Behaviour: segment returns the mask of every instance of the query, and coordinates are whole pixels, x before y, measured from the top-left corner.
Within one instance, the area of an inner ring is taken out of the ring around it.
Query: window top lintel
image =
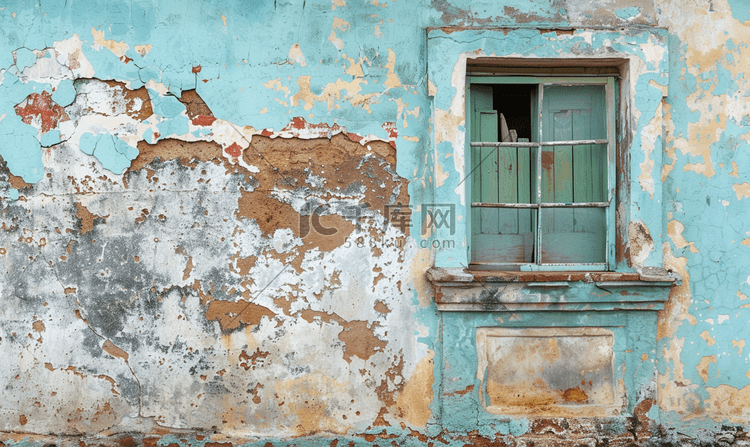
[[[612,74],[563,76],[556,74],[548,75],[540,74],[528,75],[492,73],[494,74],[467,74],[467,82],[477,84],[519,84],[542,85],[546,86],[553,85],[559,85],[563,86],[572,85],[605,85],[612,78],[620,76]]]

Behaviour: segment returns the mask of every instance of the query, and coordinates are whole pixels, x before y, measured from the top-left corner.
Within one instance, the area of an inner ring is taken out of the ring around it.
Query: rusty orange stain
[[[387,344],[387,342],[380,340],[374,333],[375,328],[379,327],[379,322],[371,322],[359,320],[355,320],[347,321],[335,313],[329,313],[307,309],[301,312],[300,316],[309,323],[313,323],[317,317],[323,322],[339,324],[342,328],[337,337],[344,343],[344,350],[343,359],[350,363],[353,356],[356,356],[363,360],[367,360],[373,355],[383,350]]]
[[[215,117],[211,116],[202,115],[198,115],[198,116],[192,119],[191,123],[196,126],[209,126],[213,124],[216,119]]]
[[[14,107],[17,115],[21,117],[22,121],[27,124],[31,125],[34,119],[37,118],[41,120],[41,129],[43,133],[47,132],[57,127],[59,122],[66,121],[70,119],[63,107],[54,102],[49,92],[43,91],[41,94],[35,93],[30,94],[23,102]]]
[[[263,317],[273,318],[277,314],[265,307],[243,300],[239,300],[235,302],[220,300],[213,300],[208,303],[208,308],[206,311],[206,318],[209,320],[218,321],[222,330],[226,331],[238,328],[242,325],[259,325]]]
[[[105,219],[109,217],[109,215],[104,216],[100,216],[92,213],[80,202],[75,202],[77,210],[76,217],[80,220],[81,224],[81,235],[84,235],[93,229],[94,224],[94,220],[98,218]]]
[[[241,146],[240,146],[236,143],[232,143],[232,144],[224,149],[226,153],[233,157],[238,158],[242,155],[243,150]]]
[[[114,344],[111,340],[107,339],[103,344],[102,349],[114,357],[120,358],[126,361],[129,359],[129,354]]]
[[[580,403],[584,402],[588,400],[588,395],[579,387],[572,388],[566,389],[563,393],[563,397],[564,401],[569,402],[575,402]]]
[[[40,333],[44,331],[45,330],[45,326],[43,322],[40,320],[38,320],[33,322],[32,326],[35,331]]]

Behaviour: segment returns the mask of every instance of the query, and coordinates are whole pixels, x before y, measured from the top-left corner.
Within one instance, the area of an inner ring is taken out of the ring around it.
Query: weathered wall
[[[745,2],[723,1],[660,5],[662,23],[670,29],[672,42],[670,95],[666,109],[668,120],[665,160],[661,174],[666,197],[666,230],[669,240],[663,247],[665,262],[689,279],[671,295],[668,310],[661,316],[658,334],[662,350],[659,365],[659,403],[664,419],[678,426],[686,424],[683,420],[695,414],[689,425],[715,427],[715,423],[747,424],[750,413],[750,368],[748,352],[744,347],[748,318],[746,299],[750,289],[748,266],[750,262],[747,197],[748,181],[748,88],[742,54],[750,43],[750,8]]]
[[[0,4],[0,220],[0,359],[0,443],[147,443],[204,445],[210,442],[327,444],[457,444],[491,442],[553,444],[569,440],[586,443],[742,441],[750,424],[750,352],[745,345],[750,289],[750,214],[748,89],[743,61],[750,40],[750,8],[743,0],[609,0],[407,1],[296,0],[267,2],[78,1]],[[630,36],[655,28],[668,42],[668,85],[643,82],[667,96],[661,104],[631,104],[633,117],[664,111],[663,135],[642,120],[632,138],[649,137],[631,156],[635,174],[629,180],[633,194],[626,264],[663,264],[683,276],[658,317],[657,352],[640,360],[657,366],[655,401],[642,398],[629,416],[613,419],[509,417],[467,422],[457,431],[445,425],[445,401],[474,392],[471,387],[443,394],[442,319],[424,272],[442,255],[431,247],[430,228],[422,228],[422,204],[435,201],[435,188],[450,181],[433,132],[441,110],[428,77],[427,27],[520,28],[529,56],[542,57],[546,47],[565,47],[572,33],[549,28],[611,28],[612,40],[589,42],[592,51],[629,44]]]

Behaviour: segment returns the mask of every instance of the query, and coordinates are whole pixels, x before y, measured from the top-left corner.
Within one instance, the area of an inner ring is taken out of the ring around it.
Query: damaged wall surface
[[[0,6],[0,447],[56,445],[172,445],[202,447],[241,445],[667,445],[719,443],[750,446],[750,349],[745,349],[750,300],[750,92],[742,54],[750,44],[750,6],[743,0],[453,0],[409,1],[295,0],[267,2],[81,1],[31,3],[11,0]],[[593,61],[619,69],[616,261],[608,272],[520,272],[470,273],[466,270],[468,199],[464,194],[467,60],[553,60],[562,67]],[[451,205],[453,225],[436,229],[435,206]]]

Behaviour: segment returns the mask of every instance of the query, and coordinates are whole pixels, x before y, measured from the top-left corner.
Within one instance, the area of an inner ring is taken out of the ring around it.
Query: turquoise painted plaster
[[[0,86],[0,106],[4,112],[10,110],[14,115],[13,107],[24,99],[30,94],[35,92],[40,93],[45,90],[50,90],[48,85],[32,82],[25,83],[19,80],[18,76],[9,71],[5,71],[2,75]]]
[[[143,132],[142,137],[144,141],[150,144],[154,144],[157,140],[154,136],[153,130],[150,127]]]
[[[72,79],[63,79],[57,86],[52,94],[52,100],[60,106],[65,107],[73,103],[75,99],[76,93],[75,87]]]
[[[423,88],[419,65],[401,61],[420,61],[421,44],[400,48],[395,62],[401,84],[410,86],[384,90],[383,85],[388,75],[386,67],[389,47],[398,48],[401,39],[420,43],[421,32],[417,27],[380,39],[374,38],[376,23],[384,34],[392,26],[389,21],[379,24],[381,15],[393,17],[411,10],[406,5],[395,4],[386,9],[371,5],[363,7],[372,13],[361,17],[347,13],[348,28],[338,31],[344,43],[340,50],[327,40],[328,35],[316,27],[293,27],[302,33],[279,35],[279,31],[289,25],[287,17],[304,13],[311,14],[316,21],[332,21],[336,14],[327,3],[325,7],[308,5],[304,11],[300,2],[280,2],[276,5],[260,5],[250,14],[237,5],[204,6],[188,9],[175,5],[182,12],[166,21],[158,19],[158,10],[169,10],[169,5],[162,2],[156,8],[152,2],[118,3],[75,2],[70,8],[51,7],[41,15],[38,4],[26,9],[13,18],[26,45],[35,48],[45,48],[54,42],[40,37],[51,34],[42,30],[40,22],[49,30],[61,25],[53,40],[68,38],[75,32],[84,42],[82,50],[98,77],[127,81],[130,88],[137,88],[151,81],[162,83],[178,97],[185,88],[196,88],[216,116],[239,125],[251,124],[256,128],[282,129],[293,116],[316,115],[316,121],[343,126],[350,132],[389,138],[378,120],[372,120],[372,113],[394,115],[398,105],[393,100],[404,98],[410,109],[421,105],[422,115],[413,119],[413,128],[424,134],[424,128],[415,124],[428,118],[424,95],[413,95]],[[126,59],[122,60],[106,48],[93,43],[92,24],[95,31],[104,31],[104,39],[127,43]],[[310,76],[311,94],[326,96],[312,104],[304,100],[292,100],[291,96],[299,90],[298,76]],[[259,41],[274,44],[255,46],[251,52],[239,36],[246,32],[245,21],[250,21]],[[159,124],[160,135],[186,134],[186,120]],[[302,50],[307,62],[305,66],[287,60],[288,49],[296,42],[302,42]],[[363,63],[364,77],[357,78],[344,72],[352,63],[343,58],[344,53]],[[352,84],[338,93],[326,94],[327,85],[338,80]],[[261,84],[277,78],[292,94],[263,87]],[[135,51],[135,45],[152,45],[152,49],[144,56]],[[361,42],[373,42],[363,46],[348,36],[352,33],[363,34]],[[20,34],[6,40],[6,49],[12,49]],[[183,55],[171,50],[176,46],[190,50]],[[356,95],[367,96],[365,108]],[[206,45],[208,36],[216,35],[212,45]],[[11,5],[2,15],[20,9]],[[60,100],[63,106],[70,100],[69,96]],[[119,20],[121,16],[140,19]],[[308,46],[303,42],[320,42]],[[224,26],[221,16],[228,17]]]
[[[692,299],[687,311],[693,323],[683,320],[673,337],[660,340],[660,348],[669,351],[672,340],[679,340],[684,346],[679,365],[672,359],[659,361],[659,371],[670,380],[679,380],[692,387],[695,398],[693,412],[712,411],[705,402],[710,396],[709,390],[724,384],[741,390],[750,384],[747,372],[750,368],[750,360],[736,343],[745,340],[745,328],[750,316],[750,309],[744,307],[743,296],[750,294],[746,266],[750,264],[750,249],[740,243],[748,237],[746,223],[750,218],[750,211],[733,187],[745,181],[742,174],[749,164],[746,118],[723,115],[731,97],[746,95],[744,75],[732,75],[726,66],[734,63],[737,50],[731,39],[727,41],[727,54],[713,66],[689,67],[684,57],[689,44],[672,37],[675,51],[671,58],[670,72],[681,75],[670,78],[670,94],[668,98],[675,138],[691,138],[690,128],[701,123],[719,123],[726,119],[718,135],[700,135],[701,140],[710,139],[710,161],[675,149],[674,166],[664,184],[664,193],[673,219],[685,225],[681,235],[695,247],[680,247],[670,240],[670,248],[675,256],[686,260]],[[662,412],[661,418],[664,423],[694,435],[703,430],[718,430],[717,422],[708,418],[694,419],[688,424],[683,420],[685,413]],[[691,96],[722,98],[714,106],[702,110],[694,107],[685,99]],[[715,175],[708,177],[687,169],[688,164],[706,161],[715,171]],[[709,358],[705,381],[697,367],[704,358]],[[675,376],[675,368],[681,368],[683,378]],[[697,79],[706,79],[705,83],[696,83]],[[703,338],[701,334],[709,336],[711,341]]]
[[[714,82],[714,88],[710,90],[712,95],[717,96],[731,95],[739,90],[739,86],[729,70],[725,65],[733,63],[729,59],[733,57],[731,52],[725,56],[724,61],[717,61],[715,69],[716,67],[715,77],[718,78],[718,82]]]
[[[750,6],[746,1],[742,0],[727,0],[733,17],[737,20],[743,23],[750,20]]]
[[[26,67],[30,67],[36,62],[37,58],[33,52],[27,48],[21,48],[16,51],[16,67],[19,71],[23,71]]]
[[[149,88],[149,96],[150,96],[154,114],[161,116],[163,120],[157,124],[160,136],[159,139],[165,138],[171,136],[177,136],[187,134],[189,130],[188,119],[185,113],[186,109],[185,105],[178,100],[175,96],[168,94],[164,96]]]
[[[81,136],[80,143],[81,151],[87,154],[92,155],[99,160],[104,168],[116,174],[120,174],[130,166],[131,161],[137,157],[138,153],[138,149],[131,146],[116,136],[108,133],[95,135],[90,133],[86,133]]]
[[[99,135],[95,135],[91,133],[84,133],[80,138],[79,143],[79,147],[81,151],[88,155],[93,155],[95,148],[100,136]]]
[[[22,101],[32,93],[40,93],[45,90],[49,92],[52,87],[48,84],[42,84],[35,82],[23,82],[13,73],[5,71],[0,79],[0,121],[0,138],[4,143],[0,148],[0,154],[7,163],[8,167],[13,174],[20,176],[28,183],[35,183],[42,178],[44,168],[42,160],[42,154],[39,141],[37,139],[37,130],[33,127],[22,122],[20,117],[15,113],[14,106]]]
[[[42,147],[48,147],[52,146],[61,142],[60,131],[56,129],[54,129],[44,133],[41,137],[40,142]]]
[[[3,442],[7,445],[11,445],[14,447],[38,447],[41,443],[31,438],[24,438],[19,441],[15,442],[12,440],[6,440]]]
[[[33,127],[22,122],[18,115],[6,116],[0,122],[0,139],[2,143],[0,147],[0,154],[6,162],[9,170],[14,174],[20,176],[26,183],[35,183],[41,179],[43,175],[42,153],[39,140],[37,138],[37,130]]]
[[[633,7],[621,8],[615,10],[615,15],[624,20],[635,18],[640,12],[640,8],[635,6],[631,6]]]
[[[446,26],[452,25],[465,26],[478,26],[491,24],[493,26],[510,26],[531,23],[541,26],[560,25],[566,25],[568,21],[567,12],[560,2],[553,0],[532,1],[518,0],[509,0],[499,4],[490,0],[472,1],[450,1],[443,0],[431,2],[432,9],[426,9],[429,13],[430,23],[440,23]]]
[[[631,204],[630,215],[640,220],[642,215],[648,217],[644,222],[651,230],[650,235],[654,243],[654,250],[650,251],[645,262],[646,265],[662,265],[662,254],[659,249],[664,239],[664,234],[660,231],[664,228],[663,215],[662,184],[660,177],[662,166],[662,155],[664,143],[660,130],[654,142],[652,152],[648,155],[639,150],[630,151],[632,174],[636,177],[642,163],[652,163],[650,176],[653,180],[653,198],[649,191],[643,189],[640,185],[636,187],[631,187],[630,194]],[[644,116],[661,118],[661,112],[657,110],[662,101],[662,91],[650,83],[666,86],[668,79],[661,74],[659,75],[643,75],[636,82],[636,94],[634,99],[635,107]],[[644,144],[642,131],[650,122],[639,122],[638,127],[642,130],[634,134],[631,148],[642,148]],[[660,120],[652,124],[661,127]],[[660,67],[666,70],[666,66]]]

